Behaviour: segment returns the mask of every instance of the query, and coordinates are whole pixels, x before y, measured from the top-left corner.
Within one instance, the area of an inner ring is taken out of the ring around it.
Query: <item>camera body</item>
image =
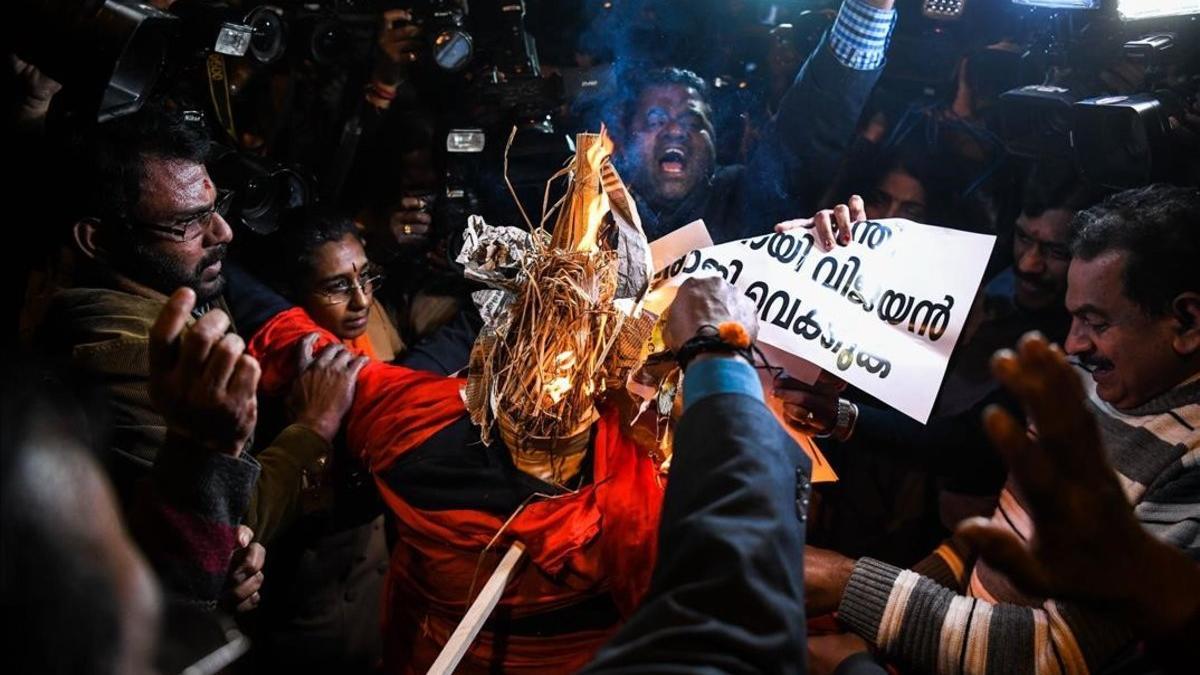
[[[1200,37],[1200,21],[1195,17],[1178,16],[1131,23],[1117,15],[1097,11],[1065,20],[1060,16],[1042,24],[1050,28],[1032,42],[1042,50],[1030,55],[1044,63],[1046,84],[1018,87],[1002,94],[998,130],[1010,154],[1033,158],[1055,156],[1072,158],[1083,175],[1093,182],[1118,190],[1180,175],[1195,158],[1187,156],[1179,144],[1172,141],[1174,130],[1200,98],[1200,69],[1195,58],[1195,44]],[[1114,75],[1133,73],[1138,78],[1118,89],[1113,88]]]
[[[526,26],[524,0],[471,3],[470,10],[455,0],[428,0],[410,7],[414,23],[420,25],[430,49],[429,60],[435,67],[431,75],[455,95],[443,115],[442,180],[433,214],[435,234],[453,237],[461,233],[468,215],[484,211],[490,220],[517,225],[525,222],[509,188],[510,183],[525,212],[535,218],[540,213],[546,183],[572,153],[565,136],[555,132],[555,116],[565,98],[560,78],[543,78],[536,43]]]
[[[467,67],[474,55],[475,39],[467,27],[467,8],[457,0],[427,0],[411,7],[413,23],[421,27],[427,41],[430,61],[446,72],[458,72]]]
[[[972,131],[996,160],[980,176],[997,168],[1005,155],[1031,159],[1056,158],[1072,161],[1089,180],[1116,190],[1179,175],[1180,170],[1196,172],[1197,160],[1172,139],[1200,94],[1200,15],[1182,8],[1169,17],[1164,10],[1149,18],[1129,14],[1133,3],[1110,0],[1024,0],[985,2],[977,0],[964,3],[923,2],[924,14],[898,25],[876,95],[879,106],[903,121],[956,105],[965,86],[971,118],[957,123],[963,113],[927,123],[937,126],[957,124]],[[940,138],[936,127],[927,138]]]

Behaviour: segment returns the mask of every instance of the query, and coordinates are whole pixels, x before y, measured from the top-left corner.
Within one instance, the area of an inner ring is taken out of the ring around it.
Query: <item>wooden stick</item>
[[[517,563],[524,554],[525,546],[519,542],[515,542],[508,550],[450,637],[439,655],[428,671],[428,675],[451,675],[499,601]]]

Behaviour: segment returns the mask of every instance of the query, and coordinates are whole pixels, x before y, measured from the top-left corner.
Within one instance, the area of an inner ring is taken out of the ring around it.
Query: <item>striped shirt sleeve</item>
[[[885,10],[874,7],[862,0],[845,0],[830,31],[829,45],[839,62],[849,68],[857,70],[875,70],[883,65],[892,30],[895,24],[897,14],[893,8]]]
[[[1194,560],[1200,561],[1200,500],[1196,499],[1200,492],[1200,448],[1193,448],[1159,476],[1146,492],[1145,496],[1134,508],[1135,516],[1148,532],[1160,540],[1174,545]]]
[[[902,569],[865,557],[857,562],[838,611],[839,619],[860,636],[876,645],[887,658],[916,671],[943,674],[1058,673],[1086,673],[1099,668],[1135,639],[1129,631],[1113,619],[1052,600],[1037,608],[991,602],[983,598],[963,595],[913,571]]]
[[[974,561],[975,557],[969,546],[952,537],[942,543],[933,553],[913,566],[913,571],[936,582],[949,589],[958,592],[966,592],[969,573]]]

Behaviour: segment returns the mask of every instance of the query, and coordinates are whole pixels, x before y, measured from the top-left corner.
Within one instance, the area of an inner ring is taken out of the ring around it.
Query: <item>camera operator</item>
[[[377,57],[371,82],[367,87],[367,102],[381,103],[384,109],[390,107],[402,82],[408,78],[408,67],[420,59],[421,50],[425,48],[420,26],[413,23],[413,13],[406,10],[388,10],[383,13],[377,44]],[[417,196],[403,196],[393,205],[386,217],[386,229],[401,247],[423,244],[430,236],[433,220],[428,199]],[[432,157],[418,150],[409,150],[415,158],[404,163],[420,167],[406,173],[432,173]],[[408,187],[414,187],[412,177],[402,177],[400,181]],[[434,182],[431,174],[419,182],[429,185]],[[415,136],[419,133],[409,132],[407,136]],[[421,167],[431,171],[420,172]]]
[[[458,313],[462,283],[459,275],[447,273],[444,232],[433,224],[441,180],[435,140],[441,124],[437,112],[443,108],[439,90],[426,81],[431,74],[422,68],[429,45],[415,11],[407,9],[387,9],[380,14],[371,77],[365,88],[361,117],[363,132],[352,173],[346,183],[349,192],[343,199],[362,227],[367,252],[372,261],[387,268],[389,283],[385,293],[391,317],[406,343],[412,344]]]
[[[620,124],[624,132],[618,151],[623,174],[630,177],[645,233],[651,241],[702,217],[716,243],[768,232],[772,225],[800,212],[812,211],[826,177],[831,176],[850,143],[856,121],[880,73],[895,16],[892,0],[845,0],[830,31],[811,54],[781,103],[773,124],[747,165],[716,166],[712,108],[705,82],[690,71],[672,68],[636,73],[627,84],[630,95]],[[821,244],[828,249],[834,245],[834,236],[848,240],[848,224],[819,220],[816,225]]]
[[[426,95],[431,87],[420,87],[414,80],[421,76],[417,69],[428,47],[422,27],[410,9],[388,9],[381,14],[372,77],[366,88],[365,98],[380,118],[377,141],[388,150],[382,153],[368,151],[365,161],[374,175],[367,178],[370,202],[384,201],[371,204],[368,225],[374,244],[410,253],[430,243],[433,232],[432,206],[438,181],[435,160],[436,102]],[[386,162],[395,162],[394,167],[380,166]]]

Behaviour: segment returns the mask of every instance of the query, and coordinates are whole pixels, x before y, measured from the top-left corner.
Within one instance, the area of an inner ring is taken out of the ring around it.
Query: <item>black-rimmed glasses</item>
[[[168,225],[149,223],[131,219],[126,219],[127,223],[135,227],[165,234],[179,242],[187,242],[202,236],[211,226],[214,215],[225,217],[228,213],[236,192],[232,190],[218,190],[216,198],[213,205],[202,211],[176,220],[173,224]]]

